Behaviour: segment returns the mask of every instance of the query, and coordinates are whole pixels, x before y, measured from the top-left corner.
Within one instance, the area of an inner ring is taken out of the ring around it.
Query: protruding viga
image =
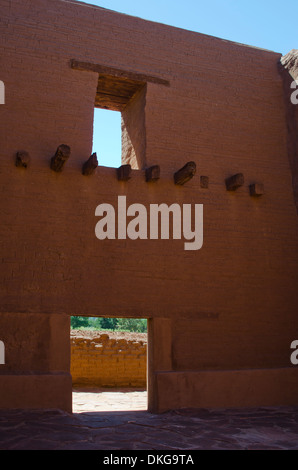
[[[176,185],[183,185],[193,177],[196,171],[196,166],[195,162],[191,161],[192,162],[189,162],[183,167],[174,174],[174,181]]]
[[[56,172],[61,172],[63,168],[65,163],[68,159],[70,156],[71,150],[69,146],[64,144],[61,144],[57,149],[55,155],[52,157],[51,162],[51,169]]]
[[[19,151],[18,153],[17,151],[15,165],[18,167],[27,168],[30,162],[30,156],[28,152],[26,151]]]
[[[97,154],[95,153],[94,152],[84,164],[82,168],[82,174],[85,175],[90,175],[94,172],[98,165]]]

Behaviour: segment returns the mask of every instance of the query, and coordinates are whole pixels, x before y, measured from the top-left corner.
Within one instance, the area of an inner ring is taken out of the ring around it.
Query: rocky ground
[[[130,332],[114,331],[106,331],[82,329],[72,329],[71,332],[71,337],[76,337],[90,339],[98,338],[102,335],[108,335],[112,339],[124,339],[128,341],[142,341],[143,343],[147,343],[147,333]]]

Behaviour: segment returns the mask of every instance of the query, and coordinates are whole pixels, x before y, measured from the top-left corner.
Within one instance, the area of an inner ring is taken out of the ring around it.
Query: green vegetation
[[[94,317],[72,316],[71,319],[71,329],[85,329],[115,331],[119,331],[140,332],[144,333],[147,332],[147,319],[119,318],[114,318]]]
[[[74,316],[72,317],[71,318],[71,329],[75,329],[88,327],[89,323],[89,319],[86,317],[78,316]]]

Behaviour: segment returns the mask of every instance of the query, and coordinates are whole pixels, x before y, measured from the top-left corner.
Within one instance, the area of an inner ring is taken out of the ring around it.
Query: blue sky
[[[181,1],[173,0],[150,0],[150,2],[131,0],[90,0],[85,2],[105,8],[149,20],[245,44],[266,49],[285,54],[294,48],[298,48],[298,0],[185,0]],[[120,138],[120,113],[109,111],[96,110],[94,127],[95,131],[93,151],[97,151],[100,166],[120,166],[121,143]]]

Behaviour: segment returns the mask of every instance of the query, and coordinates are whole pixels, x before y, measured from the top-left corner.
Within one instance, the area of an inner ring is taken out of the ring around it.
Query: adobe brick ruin
[[[70,372],[70,315],[148,318],[148,409],[155,412],[184,407],[215,407],[298,404],[298,369],[290,363],[290,343],[297,338],[298,325],[297,164],[297,136],[298,106],[290,102],[289,85],[297,75],[295,51],[283,62],[281,54],[143,20],[85,4],[66,0],[1,0],[1,80],[5,85],[5,105],[1,105],[1,294],[0,339],[5,346],[5,364],[0,364],[0,408],[59,408],[71,411],[72,378]],[[174,239],[97,239],[95,235],[95,208],[102,203],[114,205],[122,194],[130,204],[202,204],[204,208],[204,244],[200,250],[184,251],[182,240]],[[94,106],[120,110],[122,114],[122,166],[119,171],[101,166],[99,154],[88,162],[92,151]],[[191,162],[196,165],[180,174],[175,182],[174,175]]]
[[[147,333],[113,332],[106,332],[87,330],[71,330],[71,372],[73,387],[84,387],[117,388],[121,387],[142,389],[146,390],[147,360]]]

